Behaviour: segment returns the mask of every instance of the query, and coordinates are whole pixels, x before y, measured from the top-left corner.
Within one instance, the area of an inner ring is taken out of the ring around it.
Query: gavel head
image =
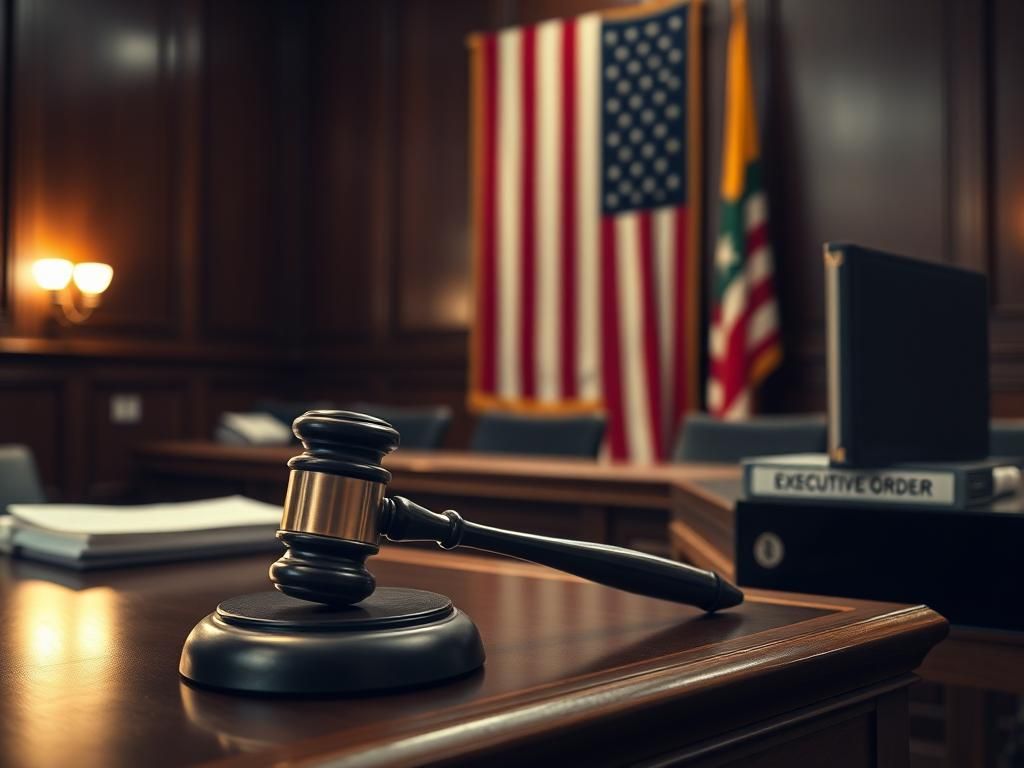
[[[286,553],[270,567],[269,577],[277,589],[293,597],[333,605],[353,604],[367,598],[375,590],[375,579],[365,566],[366,558],[379,552],[386,511],[385,490],[392,475],[380,465],[384,456],[399,446],[399,433],[386,422],[370,416],[344,411],[317,410],[308,412],[294,421],[293,430],[306,449],[287,463],[291,470],[278,538],[286,545]]]

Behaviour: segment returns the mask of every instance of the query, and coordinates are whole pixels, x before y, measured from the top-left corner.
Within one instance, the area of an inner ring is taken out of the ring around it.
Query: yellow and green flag
[[[774,281],[774,268],[768,233],[767,201],[763,184],[749,48],[746,0],[732,0],[727,59],[720,223],[714,258],[714,284],[709,327],[709,374],[707,392],[707,411],[726,419],[741,419],[751,413],[753,393],[761,382],[781,361],[781,341]]]

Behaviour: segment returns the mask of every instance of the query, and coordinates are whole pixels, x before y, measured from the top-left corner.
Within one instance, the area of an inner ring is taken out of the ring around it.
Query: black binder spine
[[[840,369],[844,366],[844,359],[848,360],[848,355],[841,354],[841,345],[844,341],[842,330],[844,309],[847,304],[843,296],[843,281],[840,274],[845,260],[843,251],[826,242],[824,246],[826,313],[826,352],[828,391],[827,395],[828,425],[828,451],[831,462],[837,465],[846,465],[848,452],[846,442],[844,395],[848,397],[849,389],[842,384],[849,372]]]

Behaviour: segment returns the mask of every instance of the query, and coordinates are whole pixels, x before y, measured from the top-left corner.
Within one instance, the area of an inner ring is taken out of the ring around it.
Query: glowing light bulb
[[[110,265],[97,262],[86,262],[75,265],[73,269],[73,276],[75,284],[83,294],[99,294],[104,292],[110,285],[114,271]]]
[[[41,288],[51,291],[59,291],[66,287],[71,279],[74,267],[69,260],[58,258],[47,258],[36,260],[32,265],[32,271],[35,281]]]

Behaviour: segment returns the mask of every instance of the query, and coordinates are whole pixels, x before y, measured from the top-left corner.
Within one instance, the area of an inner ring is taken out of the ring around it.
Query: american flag
[[[699,260],[699,3],[660,3],[478,34],[471,40],[474,237],[477,309],[473,332],[471,404],[477,408],[507,408],[559,412],[604,408],[608,418],[608,452],[612,458],[646,462],[664,458],[681,414],[697,404]]]

